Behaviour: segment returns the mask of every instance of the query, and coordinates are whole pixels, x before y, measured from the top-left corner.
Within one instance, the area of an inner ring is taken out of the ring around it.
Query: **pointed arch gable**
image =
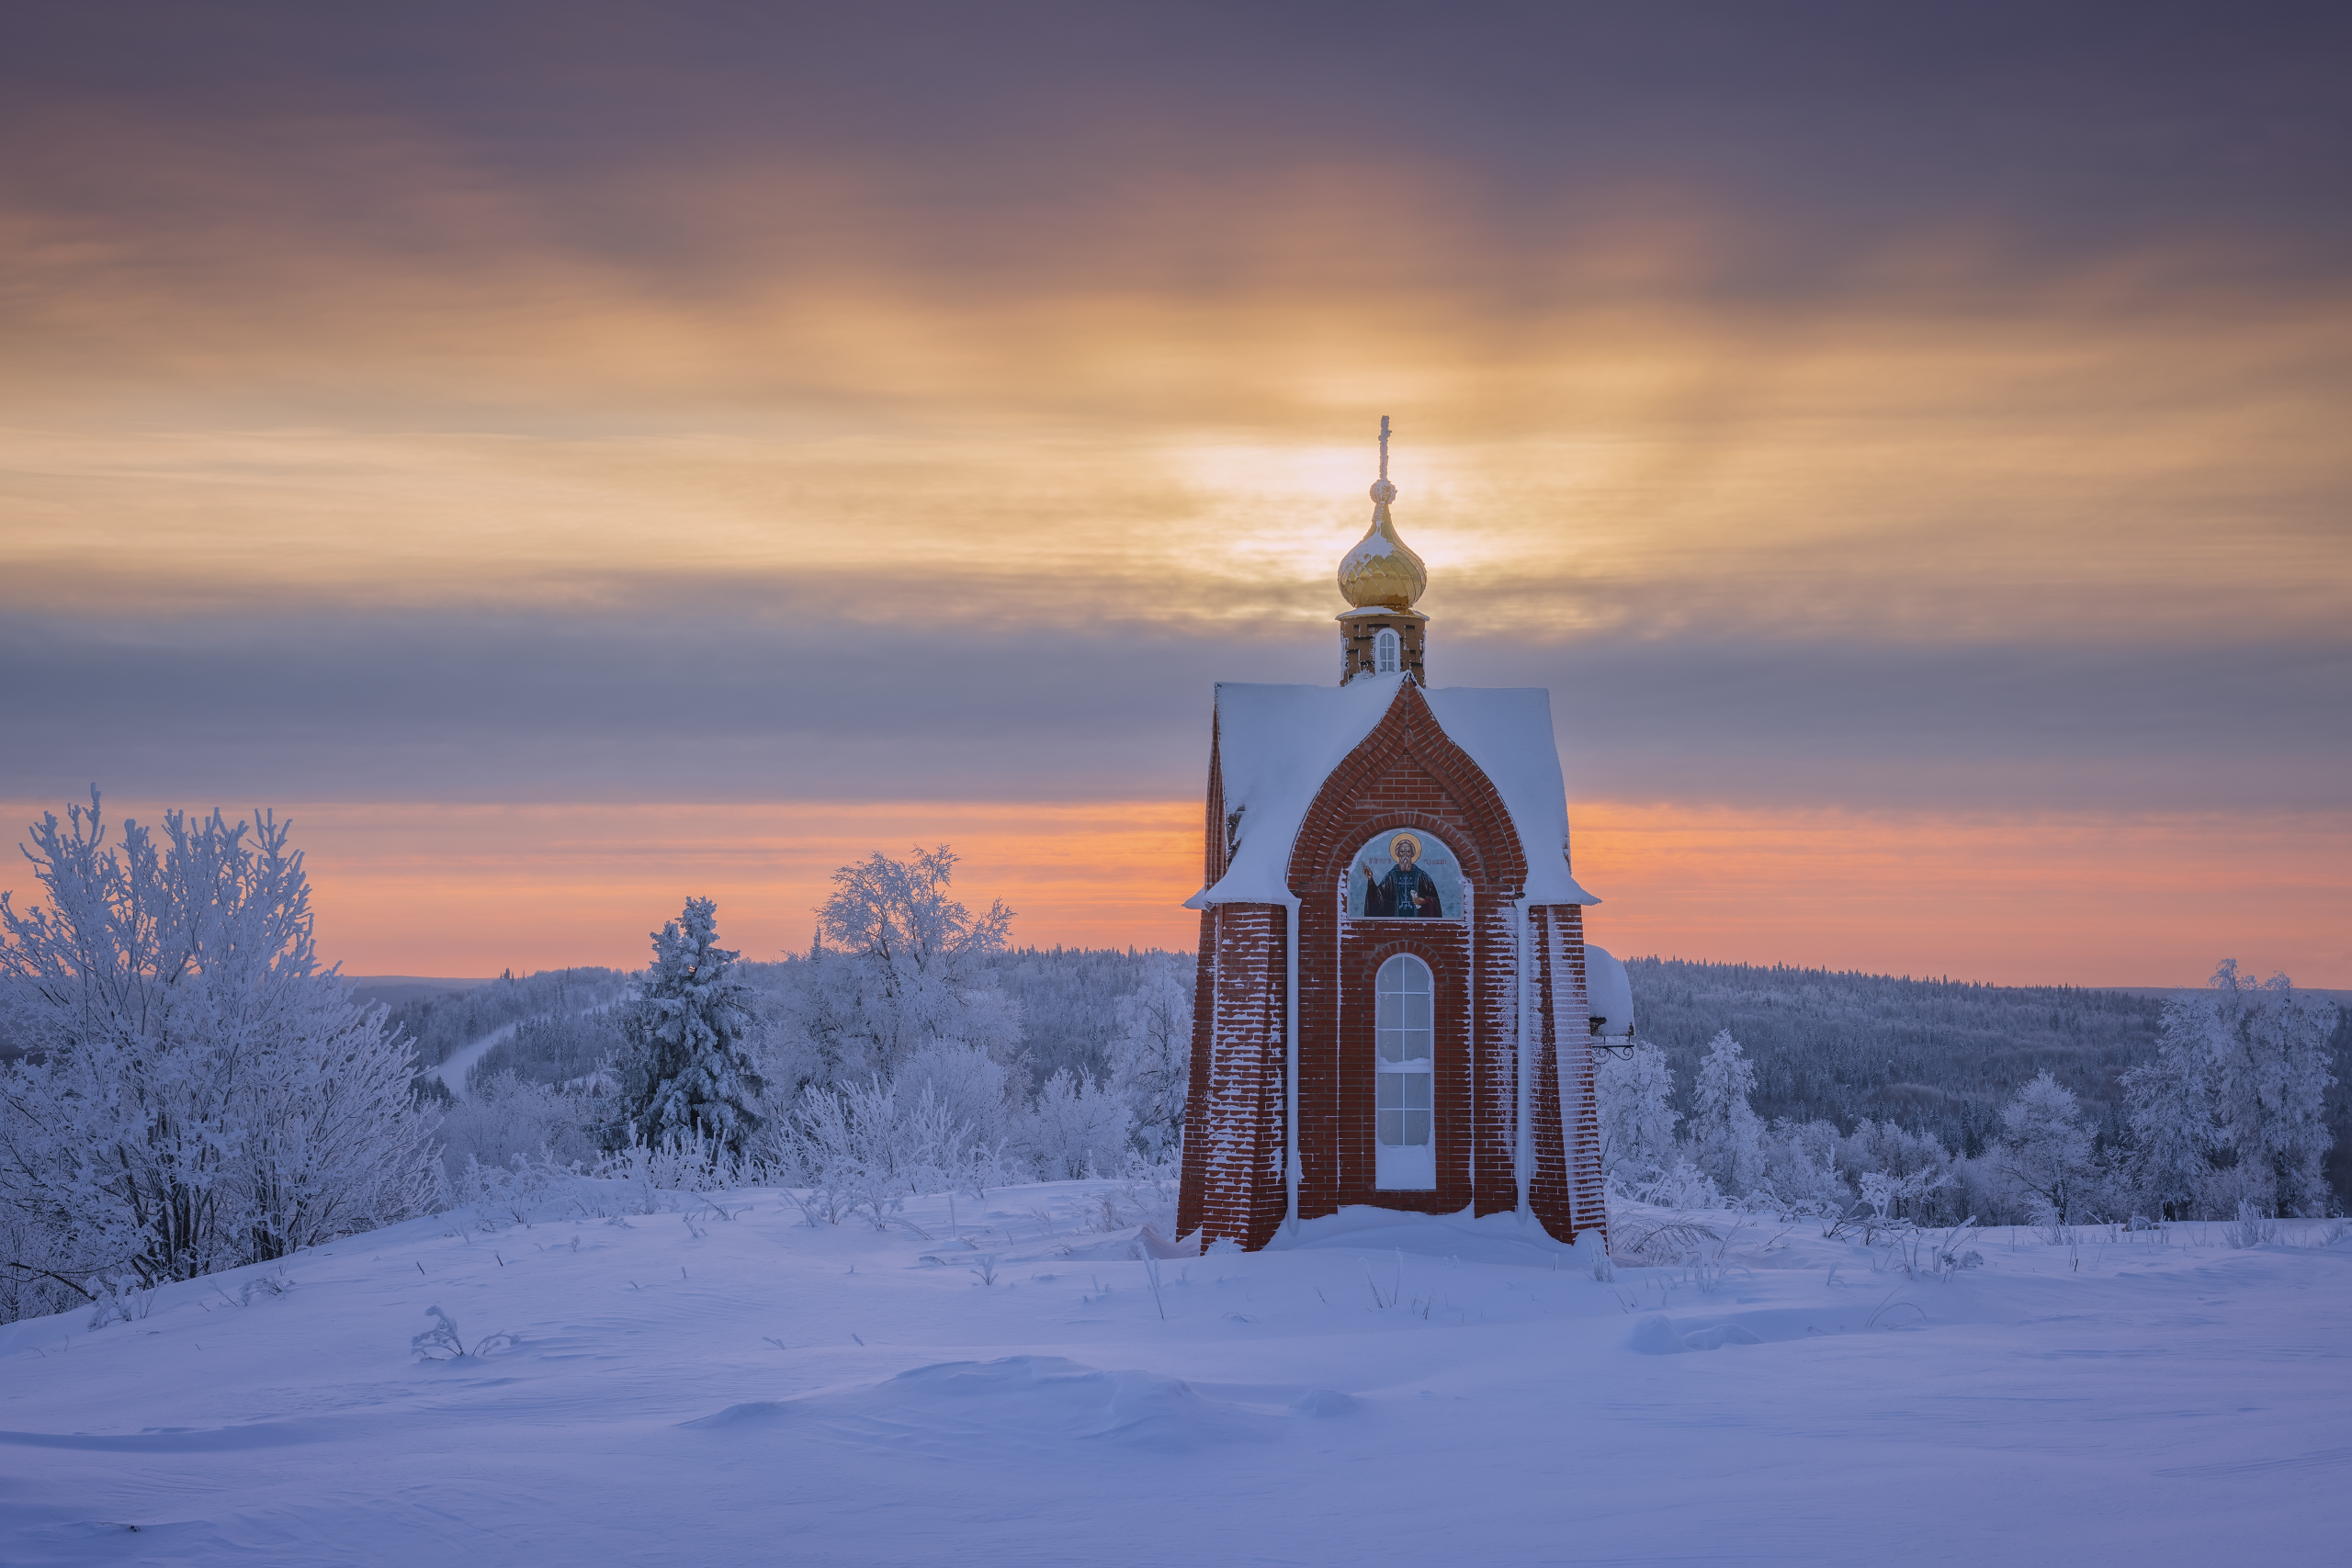
[[[1417,686],[1407,682],[1383,718],[1326,778],[1302,819],[1286,870],[1286,885],[1296,894],[1330,884],[1340,873],[1360,835],[1394,827],[1430,831],[1444,840],[1487,895],[1508,902],[1518,897],[1527,882],[1527,853],[1499,792],[1473,758],[1446,734]],[[1374,787],[1402,765],[1417,766],[1440,789],[1452,813],[1434,813],[1407,806],[1359,815]]]

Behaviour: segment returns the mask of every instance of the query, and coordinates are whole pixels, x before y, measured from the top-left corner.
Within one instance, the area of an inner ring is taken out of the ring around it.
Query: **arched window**
[[[1433,987],[1430,968],[1418,957],[1401,953],[1384,962],[1375,977],[1376,1187],[1386,1190],[1432,1190],[1435,1186],[1432,1106],[1433,1029]]]
[[[1397,632],[1392,628],[1382,628],[1376,632],[1374,644],[1374,670],[1376,673],[1396,673],[1400,669],[1400,639]]]

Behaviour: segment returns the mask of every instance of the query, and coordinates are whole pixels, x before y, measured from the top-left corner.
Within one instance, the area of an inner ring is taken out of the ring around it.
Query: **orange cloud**
[[[2352,827],[2336,814],[2111,813],[1954,814],[1682,808],[1660,804],[1594,803],[1576,814],[1578,876],[1610,900],[1589,917],[1594,938],[1615,952],[1949,976],[2003,984],[2197,985],[2225,956],[2267,974],[2282,969],[2306,987],[2352,984],[2352,939],[2339,913],[2343,888],[2352,882]]]
[[[926,207],[914,174],[808,157],[613,173],[595,210],[675,243],[646,259],[562,221],[577,192],[504,186],[420,133],[358,123],[334,159],[282,149],[266,178],[234,147],[177,146],[158,128],[84,126],[111,167],[151,171],[115,210],[62,207],[63,176],[0,196],[8,357],[0,367],[0,604],[105,615],[160,608],[253,609],[283,595],[367,604],[616,606],[718,581],[866,618],[1073,624],[1327,616],[1330,562],[1363,526],[1373,421],[1397,415],[1400,518],[1450,612],[1531,636],[1838,633],[1916,641],[2233,636],[2256,615],[2269,634],[2335,637],[2352,608],[2352,565],[2337,524],[2352,468],[2335,431],[2352,378],[2352,299],[2339,288],[2230,285],[2227,258],[2177,244],[2041,266],[1969,230],[1897,234],[1776,294],[1744,285],[1738,265],[1762,231],[1735,211],[1621,192],[1569,220],[1497,212],[1442,166],[1296,156],[1254,175],[1091,186],[1047,209]],[[314,199],[338,175],[375,196],[362,220]],[[1363,242],[1370,192],[1382,197],[1379,243]]]
[[[2352,949],[2339,915],[2342,887],[2352,883],[2352,830],[2332,817],[2209,814],[1954,815],[1703,809],[1599,801],[1576,810],[1577,871],[1606,901],[1589,914],[1593,936],[1616,952],[1936,975],[2007,984],[2196,985],[2223,956],[2316,987],[2352,986]],[[754,958],[806,948],[832,869],[871,852],[948,840],[962,856],[956,891],[976,906],[1001,897],[1018,912],[1013,935],[1021,944],[1191,948],[1197,919],[1178,906],[1198,886],[1200,806],[1180,799],[1060,806],[840,803],[595,806],[310,805],[288,807],[313,880],[322,949],[353,974],[481,975],[576,964],[641,964],[650,932],[693,894],[718,899],[724,938]],[[7,802],[8,822],[28,822],[40,807]],[[20,868],[8,882],[22,908],[28,881]]]

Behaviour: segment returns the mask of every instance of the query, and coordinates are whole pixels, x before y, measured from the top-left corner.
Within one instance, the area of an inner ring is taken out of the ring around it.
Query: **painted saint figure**
[[[1442,918],[1446,917],[1436,881],[1419,867],[1421,844],[1412,833],[1398,833],[1389,844],[1393,864],[1385,877],[1375,878],[1368,866],[1365,870],[1363,911],[1366,916]]]

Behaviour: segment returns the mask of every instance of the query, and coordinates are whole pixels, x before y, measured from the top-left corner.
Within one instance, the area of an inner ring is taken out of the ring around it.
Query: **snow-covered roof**
[[[1340,687],[1220,682],[1216,690],[1218,757],[1227,817],[1239,810],[1238,841],[1222,879],[1186,902],[1189,908],[1235,902],[1284,902],[1290,895],[1284,879],[1299,826],[1325,780],[1380,722],[1409,677],[1396,674],[1363,675]],[[1530,870],[1526,897],[1535,904],[1599,903],[1569,874],[1565,787],[1553,735],[1547,692],[1540,688],[1445,688],[1424,693],[1440,728],[1476,762],[1498,792],[1518,834]]]

